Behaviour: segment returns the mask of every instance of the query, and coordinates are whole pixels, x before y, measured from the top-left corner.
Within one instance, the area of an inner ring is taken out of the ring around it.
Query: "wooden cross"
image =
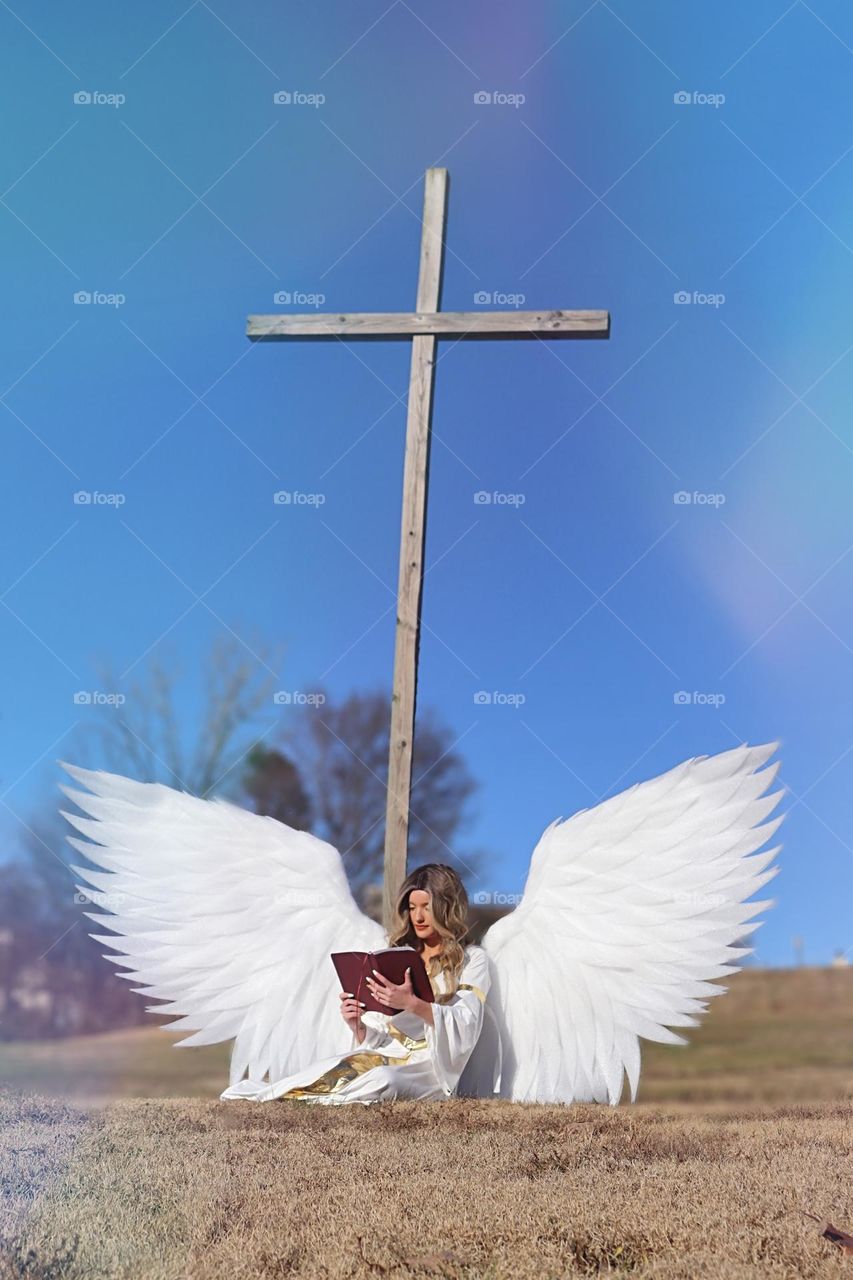
[[[383,922],[387,930],[394,924],[395,895],[406,875],[406,865],[420,629],[426,501],[436,346],[439,337],[492,339],[513,338],[607,338],[611,329],[608,311],[510,311],[440,312],[440,300],[446,219],[448,170],[432,167],[426,171],[419,274],[415,312],[402,313],[360,313],[343,315],[317,312],[306,315],[250,315],[246,334],[254,341],[297,339],[412,339],[412,350],[403,481],[403,493],[384,857]]]

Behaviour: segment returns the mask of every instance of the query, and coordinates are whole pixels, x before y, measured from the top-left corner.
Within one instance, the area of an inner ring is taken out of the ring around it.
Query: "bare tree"
[[[387,693],[352,694],[337,705],[321,694],[297,710],[283,750],[263,742],[278,725],[272,679],[263,679],[258,663],[243,656],[234,643],[218,642],[206,661],[200,726],[188,750],[176,698],[180,673],[158,661],[126,691],[124,703],[93,711],[95,717],[63,751],[63,758],[87,767],[108,769],[145,781],[162,781],[203,797],[219,792],[239,802],[249,796],[255,810],[329,839],[341,852],[353,889],[363,899],[381,873],[390,715]],[[58,811],[72,805],[64,801],[53,783],[47,812],[28,823],[22,858],[4,868],[6,890],[0,901],[0,1039],[70,1034],[146,1022],[144,1001],[88,935],[96,930],[86,911],[102,912],[97,891],[77,891],[71,864],[86,865],[85,855],[68,846],[69,827]],[[475,873],[477,854],[460,850],[456,839],[467,821],[466,806],[475,786],[450,732],[427,711],[418,716],[409,850],[411,862],[444,861]],[[103,689],[119,691],[120,685],[107,667],[98,675]],[[268,708],[267,722],[261,729],[256,722]],[[62,785],[75,785],[63,774]]]
[[[354,693],[336,704],[321,690],[302,705],[296,723],[285,738],[311,800],[314,819],[313,831],[340,850],[353,889],[360,894],[382,875],[390,724],[389,695],[383,692]],[[413,778],[408,850],[410,867],[428,861],[447,862],[463,872],[476,873],[481,857],[475,850],[459,848],[458,836],[468,823],[467,803],[477,786],[454,742],[452,732],[428,709],[418,714],[413,757]]]
[[[218,791],[239,790],[239,766],[262,735],[257,728],[258,717],[265,711],[270,719],[263,732],[267,734],[273,726],[273,693],[277,680],[264,652],[255,655],[230,636],[216,638],[202,668],[203,690],[201,698],[202,714],[193,745],[187,747],[181,732],[175,694],[182,673],[179,664],[166,665],[157,657],[152,659],[146,676],[132,683],[125,693],[110,664],[100,664],[97,676],[103,688],[123,694],[122,704],[99,707],[96,727],[84,731],[70,758],[82,764],[94,754],[98,767],[125,774],[141,781],[160,781],[204,798]]]
[[[84,853],[74,853],[66,840],[72,833],[59,811],[73,806],[60,795],[55,783],[75,784],[63,773],[52,782],[46,818],[41,814],[26,824],[21,855],[2,870],[9,890],[0,899],[0,1038],[71,1033],[146,1021],[143,1001],[128,982],[115,980],[121,971],[104,960],[88,932],[95,930],[86,910],[100,911],[97,891],[79,894],[70,864],[86,865]],[[123,691],[121,680],[103,663],[96,674],[101,689],[123,694],[123,702],[102,703],[62,751],[71,763],[123,773],[142,781],[161,781],[197,795],[240,790],[243,761],[277,722],[272,692],[277,681],[267,658],[254,657],[230,637],[215,641],[203,665],[199,729],[188,747],[176,699],[181,668],[153,659],[147,673]],[[267,722],[261,729],[257,723],[265,710]]]

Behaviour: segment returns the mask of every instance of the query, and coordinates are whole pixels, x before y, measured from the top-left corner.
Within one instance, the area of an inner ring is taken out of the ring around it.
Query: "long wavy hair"
[[[446,864],[428,863],[416,868],[404,881],[398,893],[396,904],[396,922],[389,934],[389,946],[411,946],[420,952],[422,944],[411,922],[409,911],[409,894],[414,890],[424,890],[430,894],[430,903],[434,928],[441,937],[441,950],[426,963],[427,972],[438,1003],[446,1003],[456,992],[464,961],[463,940],[469,932],[468,913],[468,897],[463,883],[454,869]],[[437,992],[435,980],[443,970],[447,974],[448,990],[442,994]]]

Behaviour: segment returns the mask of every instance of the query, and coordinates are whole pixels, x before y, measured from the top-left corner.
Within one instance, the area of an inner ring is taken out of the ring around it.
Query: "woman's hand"
[[[406,1011],[414,1011],[415,1006],[422,1003],[413,991],[411,980],[411,969],[407,968],[403,985],[395,985],[376,970],[372,970],[373,977],[367,976],[366,983],[372,995],[382,1004]]]
[[[365,1029],[361,1022],[361,1013],[365,1003],[357,1001],[352,993],[341,992],[339,997],[341,1001],[341,1013],[346,1023],[360,1041],[364,1039]]]

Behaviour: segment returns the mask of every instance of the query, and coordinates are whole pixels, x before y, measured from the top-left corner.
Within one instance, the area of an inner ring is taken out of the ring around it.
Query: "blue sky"
[[[419,698],[450,725],[481,787],[466,844],[491,850],[491,866],[472,891],[518,892],[535,842],[547,823],[692,756],[779,739],[787,797],[780,874],[759,896],[778,900],[755,937],[761,964],[791,964],[796,935],[810,964],[853,946],[848,906],[851,877],[851,375],[853,11],[840,2],[692,5],[605,0],[504,6],[411,0],[220,6],[216,4],[2,8],[5,118],[1,211],[6,259],[2,633],[7,674],[1,768],[6,845],[51,797],[65,749],[92,710],[73,703],[103,657],[134,678],[161,645],[183,662],[186,733],[196,728],[199,659],[224,630],[286,647],[278,687],[298,691],[322,681],[335,695],[390,684],[408,359],[407,344],[249,344],[246,315],[307,307],[274,303],[275,294],[321,295],[328,310],[404,310],[414,306],[423,169],[444,163],[452,174],[443,308],[473,310],[480,292],[524,299],[524,307],[610,309],[609,342],[441,343],[434,418]],[[257,728],[272,742],[288,711],[275,706]],[[322,495],[322,504],[273,504],[280,490]],[[121,495],[123,503],[74,504],[78,491]],[[516,696],[482,706],[479,690]],[[478,504],[478,491],[512,499]]]

